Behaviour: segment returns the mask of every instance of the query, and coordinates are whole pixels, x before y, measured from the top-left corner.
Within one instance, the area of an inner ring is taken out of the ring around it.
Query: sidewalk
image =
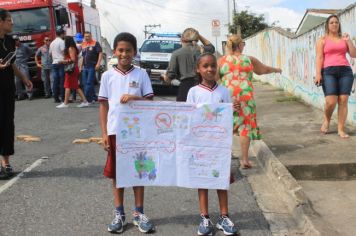
[[[330,127],[331,133],[323,136],[319,131],[322,120],[323,112],[300,101],[295,97],[262,82],[255,82],[255,95],[257,106],[258,123],[262,130],[263,140],[274,155],[290,172],[297,182],[289,185],[294,187],[293,194],[296,198],[296,202],[305,198],[300,205],[308,205],[312,212],[311,222],[316,224],[316,228],[324,230],[321,235],[356,235],[356,195],[356,144],[356,128],[347,124],[347,130],[351,137],[347,139],[341,139],[337,134],[337,127],[334,119]],[[252,150],[260,160],[265,161],[259,157],[261,149],[259,145],[252,145]],[[285,175],[280,172],[279,180]],[[273,170],[277,175],[278,171]]]

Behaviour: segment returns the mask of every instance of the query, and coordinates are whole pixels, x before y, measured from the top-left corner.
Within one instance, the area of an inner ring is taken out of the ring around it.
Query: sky
[[[221,41],[226,39],[228,19],[228,12],[232,13],[233,7],[233,0],[131,0],[96,0],[96,4],[99,10],[100,16],[102,34],[112,44],[114,37],[120,32],[124,31],[133,33],[138,38],[138,46],[141,45],[144,39],[144,25],[160,24],[161,28],[155,28],[151,31],[162,32],[182,32],[185,28],[190,27],[196,28],[200,33],[214,44],[220,45],[218,48],[220,52]],[[277,26],[296,30],[307,8],[332,8],[342,9],[355,2],[351,0],[236,0],[236,5],[237,11],[246,10],[252,13],[260,14],[264,14],[268,23],[275,22]],[[221,37],[212,37],[211,20],[218,19],[221,23]],[[228,11],[228,2],[230,6],[230,11]]]

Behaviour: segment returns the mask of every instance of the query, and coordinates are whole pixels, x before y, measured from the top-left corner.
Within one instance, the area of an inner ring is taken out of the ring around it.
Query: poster
[[[222,189],[228,189],[229,185],[232,141],[232,104],[228,103],[210,104],[193,104],[181,102],[153,101],[136,101],[119,105],[117,117],[118,123],[116,138],[116,155],[117,187],[144,186],[175,186],[191,188]]]

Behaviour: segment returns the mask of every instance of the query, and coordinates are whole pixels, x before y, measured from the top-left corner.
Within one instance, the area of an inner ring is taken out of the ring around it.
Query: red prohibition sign
[[[215,27],[219,27],[220,25],[220,21],[218,19],[214,19],[213,21],[212,19],[212,26]]]
[[[156,126],[160,128],[170,128],[172,124],[172,119],[170,115],[166,113],[160,113],[156,115],[155,120]]]

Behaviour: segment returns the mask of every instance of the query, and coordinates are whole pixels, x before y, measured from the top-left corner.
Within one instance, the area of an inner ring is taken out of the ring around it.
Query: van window
[[[154,52],[167,53],[171,53],[175,50],[180,48],[181,47],[181,43],[179,41],[167,40],[146,40],[143,44],[141,48],[141,52]]]

